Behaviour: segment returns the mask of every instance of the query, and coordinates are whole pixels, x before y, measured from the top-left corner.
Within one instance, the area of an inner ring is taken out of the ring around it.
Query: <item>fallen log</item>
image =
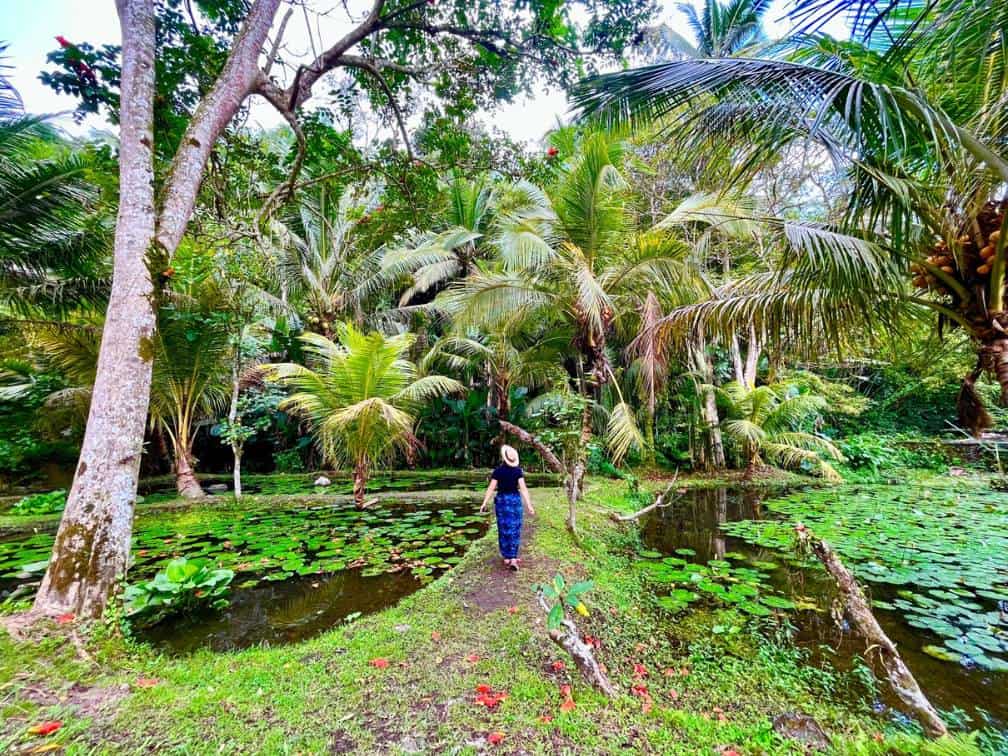
[[[561,627],[547,632],[553,642],[568,653],[586,681],[608,697],[615,697],[616,692],[614,687],[599,663],[595,658],[592,647],[583,641],[577,627],[574,622],[565,616],[561,623]],[[539,597],[539,603],[548,615],[550,608],[544,596],[540,592]]]
[[[796,527],[799,546],[815,555],[834,579],[839,589],[846,614],[854,626],[866,640],[870,649],[877,651],[891,687],[902,702],[912,711],[929,737],[936,738],[947,735],[947,727],[922,690],[901,657],[895,645],[882,629],[871,610],[863,591],[854,577],[824,540],[817,538],[800,522]]]
[[[507,433],[516,437],[522,442],[535,448],[542,458],[545,463],[555,472],[562,473],[566,472],[564,466],[554,452],[544,443],[532,434],[518,426],[502,419],[499,423],[502,430]]]
[[[666,497],[670,494],[677,481],[678,475],[678,470],[665,491],[658,495],[653,503],[629,515],[621,515],[615,512],[611,513],[611,519],[617,522],[627,522],[636,520],[651,511],[670,505],[672,502],[665,502]]]

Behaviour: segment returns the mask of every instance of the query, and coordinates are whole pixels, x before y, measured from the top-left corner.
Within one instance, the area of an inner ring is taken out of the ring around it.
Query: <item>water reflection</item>
[[[687,491],[670,506],[654,511],[641,521],[643,539],[647,548],[673,555],[687,549],[694,551],[689,560],[700,564],[732,554],[769,566],[770,584],[795,599],[813,601],[821,611],[797,611],[789,613],[789,619],[796,627],[795,639],[798,645],[808,650],[813,663],[829,662],[839,669],[849,669],[866,649],[863,640],[835,622],[829,611],[835,596],[835,587],[824,571],[798,566],[793,554],[784,554],[756,546],[722,532],[720,526],[726,522],[772,518],[775,514],[765,510],[762,503],[768,492],[753,489],[723,488]],[[895,643],[920,684],[935,705],[944,710],[962,709],[975,727],[987,724],[1002,728],[1008,723],[1008,675],[939,660],[921,652],[923,647],[941,641],[934,633],[907,624],[899,612],[876,609],[876,616],[886,632]],[[896,594],[896,587],[862,583],[873,598],[891,600]],[[880,687],[885,705],[895,706],[897,702],[883,682]],[[768,495],[781,495],[780,490]]]

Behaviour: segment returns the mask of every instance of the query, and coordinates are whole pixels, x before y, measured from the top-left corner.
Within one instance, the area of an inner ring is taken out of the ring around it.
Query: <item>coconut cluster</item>
[[[984,284],[989,276],[996,260],[1000,247],[1002,256],[1006,253],[1000,242],[1003,216],[1001,203],[987,203],[977,216],[975,225],[970,222],[950,245],[945,238],[937,241],[926,259],[927,265],[915,263],[910,267],[913,285],[919,289],[930,290],[943,295],[951,293],[934,270],[953,276],[965,285]]]

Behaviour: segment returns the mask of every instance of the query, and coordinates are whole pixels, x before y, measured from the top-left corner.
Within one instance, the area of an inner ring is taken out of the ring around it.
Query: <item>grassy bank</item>
[[[775,734],[770,721],[779,713],[800,711],[815,717],[832,739],[836,752],[874,754],[927,752],[923,742],[871,715],[865,677],[811,667],[772,627],[745,623],[730,610],[696,611],[677,621],[657,611],[633,555],[639,547],[635,528],[615,525],[608,517],[613,507],[625,508],[622,482],[593,480],[581,514],[581,539],[576,546],[562,527],[565,504],[554,488],[536,492],[539,513],[527,538],[524,569],[516,575],[499,568],[494,533],[476,542],[456,569],[394,607],[293,646],[221,654],[205,651],[175,659],[116,636],[117,623],[50,625],[22,644],[0,632],[0,751],[28,751],[42,744],[60,744],[69,752],[202,753],[459,752],[604,753],[620,751],[697,754],[801,753],[802,747]],[[600,639],[599,656],[620,692],[611,702],[587,687],[546,635],[544,614],[534,601],[533,585],[559,573],[597,583],[587,600],[593,612],[579,621],[583,632]],[[492,709],[476,702],[476,685],[489,685],[507,697]],[[28,735],[28,729],[41,720],[60,720],[63,728],[44,738]],[[573,709],[563,711],[561,685],[572,684]],[[743,623],[742,632],[720,635],[716,628]],[[633,684],[646,684],[647,696],[632,693]]]

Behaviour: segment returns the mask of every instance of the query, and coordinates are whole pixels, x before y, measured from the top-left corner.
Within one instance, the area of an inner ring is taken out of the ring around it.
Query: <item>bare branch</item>
[[[369,61],[363,58],[356,58],[352,63],[346,59],[352,56],[343,56],[344,65],[361,68],[371,74],[378,82],[385,93],[398,125],[407,155],[411,161],[415,159],[409,139],[404,117],[391,88],[377,67]]]
[[[284,195],[288,200],[293,194],[304,162],[306,151],[306,140],[302,129],[294,113],[288,108],[285,93],[262,74],[259,80],[255,91],[270,103],[284,118],[293,130],[296,140],[296,146],[297,152],[288,179],[276,187],[266,200],[257,215],[255,226],[257,230],[271,211],[275,203]]]
[[[657,497],[653,503],[645,507],[630,515],[620,515],[614,512],[610,515],[615,522],[625,522],[634,521],[646,514],[656,509],[665,507],[670,505],[675,502],[666,502],[666,499],[671,492],[676,483],[679,474],[677,470],[672,480],[664,492]]]
[[[263,69],[264,76],[268,77],[273,65],[277,58],[287,25],[294,12],[293,8],[288,8],[282,19],[276,35],[274,39]]]
[[[859,584],[824,540],[818,539],[800,522],[796,527],[799,547],[812,551],[836,582],[847,614],[870,647],[877,650],[891,686],[897,695],[912,711],[930,737],[940,737],[947,734],[947,727],[921,689],[893,643],[878,623]]]

